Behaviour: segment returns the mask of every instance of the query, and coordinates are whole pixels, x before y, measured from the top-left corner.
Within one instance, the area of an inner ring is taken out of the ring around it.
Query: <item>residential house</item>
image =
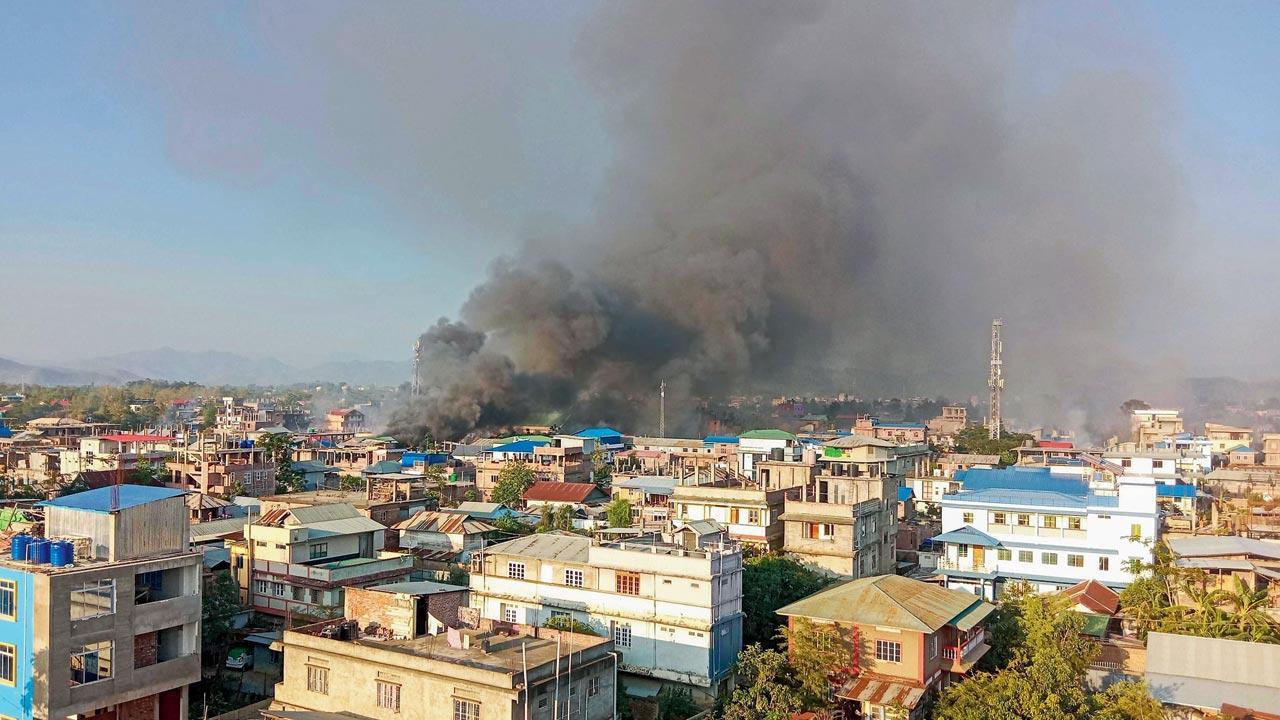
[[[733,664],[742,646],[742,551],[733,545],[692,549],[651,536],[608,544],[570,533],[540,533],[496,544],[473,556],[470,579],[471,605],[485,618],[515,624],[541,626],[553,617],[568,617],[611,639],[621,656],[619,669],[628,675],[627,688],[639,695],[654,695],[666,683],[690,689],[698,703],[708,705],[730,684]]]
[[[669,526],[671,508],[669,503],[677,482],[676,478],[668,476],[641,476],[621,477],[614,475],[611,487],[613,499],[625,499],[631,504],[633,524],[643,529],[662,530]]]
[[[269,509],[264,505],[263,516],[244,523],[243,540],[227,540],[232,560],[231,564],[245,604],[259,612],[283,616],[294,615],[329,617],[341,611],[345,587],[374,585],[407,579],[413,567],[413,558],[407,554],[384,551],[386,527],[362,514],[350,504],[326,504],[322,505]]]
[[[411,581],[392,583],[364,588],[348,587],[344,605],[344,617],[349,620],[360,619],[360,629],[371,635],[408,640],[420,637],[438,635],[452,628],[457,629],[465,626],[459,613],[468,606],[468,587],[429,581]]]
[[[714,520],[726,526],[733,541],[756,545],[772,551],[782,550],[784,542],[784,526],[781,518],[788,495],[799,497],[802,488],[766,488],[746,478],[726,473],[714,475],[713,479],[694,484],[677,484],[670,499],[672,521]]]
[[[230,517],[234,504],[229,501],[214,496],[197,493],[190,493],[185,500],[189,511],[190,521],[194,523],[201,523],[223,518]]]
[[[1238,578],[1252,591],[1267,590],[1273,605],[1280,606],[1280,543],[1235,536],[1202,535],[1189,537],[1171,537],[1164,540],[1172,553],[1176,567],[1202,570],[1210,580],[1210,589],[1233,591]]]
[[[591,441],[597,447],[605,452],[607,456],[626,449],[625,438],[621,432],[610,427],[593,427],[585,428],[574,434],[575,437]]]
[[[261,514],[274,509],[306,507],[334,504],[349,504],[356,508],[359,513],[385,526],[390,526],[428,508],[429,502],[420,478],[407,479],[367,479],[363,490],[326,490],[306,491],[262,496],[261,501]]]
[[[325,416],[324,425],[326,430],[334,432],[363,432],[366,428],[366,415],[356,408],[340,408],[328,411]]]
[[[1280,645],[1152,632],[1148,636],[1145,680],[1151,694],[1165,705],[1170,717],[1187,718],[1217,717],[1227,705],[1268,713],[1280,713]]]
[[[938,565],[948,587],[967,589],[994,600],[1006,583],[1017,580],[1029,582],[1041,592],[1051,592],[1093,577],[1111,588],[1123,588],[1134,579],[1128,569],[1130,559],[1150,560],[1150,549],[1143,543],[1158,538],[1156,490],[1153,477],[1122,475],[1108,481],[1101,473],[1091,474],[1089,480],[1049,468],[1014,467],[1001,469],[970,469],[956,474],[964,489],[942,499],[942,534],[932,540],[940,554]]]
[[[481,452],[480,458],[476,463],[476,488],[484,498],[489,499],[504,467],[512,463],[523,463],[529,465],[539,480],[555,482],[590,482],[593,468],[590,448],[592,441],[560,436],[549,440],[522,439],[493,446]]]
[[[588,507],[604,505],[610,497],[594,483],[536,481],[522,495],[523,503],[531,510],[548,506],[568,505],[579,511]]]
[[[171,452],[176,440],[170,436],[136,433],[117,433],[107,435],[93,436],[81,438],[77,449],[63,449],[60,453],[59,471],[64,478],[83,471],[105,470],[110,471],[122,470],[126,472],[137,468],[140,461],[156,465],[163,465]]]
[[[1183,420],[1178,410],[1170,410],[1147,409],[1133,411],[1131,418],[1131,434],[1132,440],[1138,450],[1144,450],[1152,448],[1159,442],[1184,432]]]
[[[1227,465],[1234,467],[1244,467],[1257,465],[1259,460],[1259,453],[1252,448],[1246,445],[1239,445],[1232,448],[1227,451]]]
[[[939,415],[930,420],[927,424],[929,432],[938,436],[949,436],[957,434],[968,425],[967,410],[964,406],[943,406]]]
[[[92,490],[41,503],[45,513],[45,538],[15,534],[11,555],[26,559],[0,560],[0,716],[24,720],[46,718],[187,720],[188,712],[187,686],[200,680],[201,553],[189,549],[186,510],[181,490],[125,485],[116,488]]]
[[[1280,433],[1264,433],[1262,437],[1264,459],[1263,464],[1269,467],[1280,467]]]
[[[802,445],[796,435],[782,430],[774,429],[763,429],[746,432],[740,435],[735,449],[737,457],[737,472],[753,480],[757,479],[755,466],[757,462],[769,460],[794,462],[802,459]]]
[[[486,537],[497,529],[493,524],[461,514],[432,511],[423,511],[393,526],[398,533],[398,544],[401,549],[423,548],[433,551],[448,551],[458,554],[463,562],[468,560],[470,552],[482,547]]]
[[[928,440],[928,425],[920,423],[884,421],[874,417],[865,416],[857,419],[853,427],[853,434],[866,436],[902,444],[925,444]]]
[[[275,491],[277,466],[267,453],[249,440],[217,432],[202,433],[192,443],[175,448],[174,454],[167,462],[171,486],[201,493],[225,496],[236,494],[255,496],[270,494]]]
[[[1253,439],[1253,428],[1232,426],[1218,423],[1205,422],[1205,435],[1210,442],[1212,453],[1223,455],[1238,446],[1243,445],[1247,446],[1251,444]]]
[[[99,422],[89,422],[63,417],[43,417],[30,420],[26,423],[25,430],[36,436],[44,442],[66,449],[78,449],[81,438],[107,434],[119,428],[118,424]]]
[[[995,607],[968,592],[953,590],[896,575],[884,575],[845,582],[790,604],[776,611],[793,627],[798,620],[834,627],[851,652],[850,676],[841,686],[832,688],[833,696],[864,718],[903,718],[922,718],[926,698],[969,673],[989,648],[983,623]]]
[[[325,471],[340,475],[360,475],[369,467],[388,461],[399,462],[405,451],[394,438],[377,436],[351,436],[340,439],[321,434],[311,435],[295,450],[295,459],[299,461],[317,460],[333,470]]]

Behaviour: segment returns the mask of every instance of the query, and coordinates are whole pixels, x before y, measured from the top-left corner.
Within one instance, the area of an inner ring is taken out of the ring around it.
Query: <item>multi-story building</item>
[[[356,408],[342,408],[328,411],[325,416],[325,429],[332,432],[363,432],[366,428],[366,415]]]
[[[939,436],[951,436],[963,430],[968,425],[967,408],[963,406],[944,406],[941,410],[941,414],[930,420],[927,424],[930,433]]]
[[[189,550],[187,511],[181,490],[126,485],[92,490],[44,502],[46,538],[59,541],[55,548],[44,539],[21,535],[12,537],[14,559],[0,561],[0,715],[17,720],[54,718],[184,720],[188,717],[187,685],[200,680],[201,553]]]
[[[1097,472],[1086,477],[1056,472],[1051,468],[1015,467],[1002,469],[970,469],[956,474],[964,489],[942,498],[942,534],[932,539],[940,554],[938,565],[948,587],[967,589],[994,600],[1009,581],[1026,581],[1041,591],[1057,591],[1092,577],[1112,588],[1123,588],[1134,579],[1128,569],[1130,559],[1151,560],[1148,543],[1158,537],[1156,482],[1153,477],[1124,475],[1108,478]]]
[[[222,495],[239,494],[254,496],[269,494],[275,491],[277,467],[265,451],[257,447],[249,440],[218,432],[201,432],[192,444],[177,447],[167,463],[171,486],[206,494]]]
[[[1183,421],[1178,410],[1165,410],[1147,409],[1133,411],[1131,418],[1131,430],[1132,440],[1139,451],[1152,448],[1159,442],[1184,432]]]
[[[140,461],[160,465],[164,464],[176,442],[174,438],[162,435],[135,433],[117,433],[113,434],[81,438],[77,449],[63,449],[60,454],[60,471],[65,478],[80,472],[106,470],[132,470],[137,468]]]
[[[1233,426],[1217,423],[1205,422],[1205,435],[1209,441],[1213,453],[1224,454],[1232,448],[1241,445],[1251,445],[1253,438],[1253,428]]]
[[[696,701],[708,705],[730,682],[732,666],[742,645],[742,551],[734,546],[688,548],[649,536],[616,543],[602,543],[577,535],[547,532],[494,545],[473,556],[470,584],[472,606],[485,618],[516,624],[541,626],[554,617],[569,617],[612,639],[621,656],[621,670],[629,675],[627,686],[638,694],[652,695],[665,683],[691,688]]]
[[[294,720],[301,717],[326,718],[356,717],[380,720],[608,720],[617,717],[616,671],[618,658],[609,639],[549,629],[481,622],[483,630],[452,627],[439,635],[425,633],[431,615],[426,606],[430,599],[411,592],[386,593],[387,602],[405,606],[392,616],[365,602],[359,607],[349,607],[345,617],[283,632],[284,677],[276,686],[271,709],[262,711],[267,720]],[[423,618],[419,628],[387,622],[390,617],[407,615]]]
[[[831,692],[846,708],[865,718],[922,718],[926,698],[969,673],[981,657],[989,650],[983,623],[995,606],[966,592],[949,589],[895,575],[884,575],[840,584],[778,609],[792,627],[799,620],[833,627],[851,649],[851,676]]]
[[[361,475],[367,468],[389,461],[400,462],[405,452],[393,438],[376,436],[323,433],[308,436],[293,454],[298,461],[316,460],[333,469],[338,475]]]
[[[620,477],[615,474],[611,485],[612,499],[625,499],[631,504],[633,525],[643,529],[662,530],[668,527],[671,516],[670,498],[674,491],[677,479],[667,476],[640,476]]]
[[[312,506],[265,510],[260,518],[246,518],[242,539],[226,541],[231,557],[231,569],[239,584],[244,603],[255,610],[268,614],[331,617],[342,612],[345,586],[365,587],[407,579],[413,568],[413,557],[407,554],[384,551],[386,527],[360,513],[350,504],[327,504]]]
[[[1264,459],[1263,464],[1269,467],[1280,467],[1280,433],[1263,433],[1262,440]]]
[[[671,520],[685,522],[703,520],[713,520],[725,525],[732,540],[764,547],[771,551],[781,550],[784,543],[784,529],[781,516],[788,496],[800,497],[801,487],[766,487],[740,476],[725,474],[714,476],[697,484],[679,484],[674,487],[670,500]]]
[[[928,439],[928,426],[921,423],[884,421],[877,418],[868,416],[857,418],[853,427],[853,434],[871,437],[901,444],[926,444]]]
[[[118,424],[99,422],[85,422],[71,418],[51,417],[31,419],[26,425],[25,430],[36,435],[42,440],[56,446],[72,449],[77,449],[82,438],[109,433],[119,428]]]
[[[893,442],[860,435],[850,435],[827,441],[816,461],[816,474],[811,484],[804,487],[798,496],[788,497],[782,518],[784,525],[784,548],[788,554],[824,572],[858,578],[893,572],[895,558],[898,490],[904,470],[915,467],[917,459],[927,459],[927,449],[920,453],[918,445],[901,446]]]
[[[476,463],[476,488],[486,499],[490,497],[503,468],[512,463],[525,463],[533,470],[537,479],[555,482],[590,482],[593,466],[591,455],[595,447],[594,440],[567,436],[557,436],[548,440],[522,439],[493,446],[481,452],[479,459]]]

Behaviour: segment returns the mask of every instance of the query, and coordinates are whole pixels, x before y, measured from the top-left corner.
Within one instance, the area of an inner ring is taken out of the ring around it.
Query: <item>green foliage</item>
[[[743,580],[744,645],[759,644],[776,644],[781,622],[775,611],[790,603],[808,596],[831,584],[833,580],[787,557],[775,554],[756,554],[747,557],[744,563]]]
[[[345,491],[359,491],[365,489],[365,480],[358,476],[345,475],[339,477],[339,489]]]
[[[202,595],[201,640],[203,645],[202,651],[208,661],[216,662],[220,665],[226,654],[231,641],[232,618],[243,610],[239,600],[239,587],[229,571],[224,570],[216,574]]]
[[[608,492],[611,485],[611,476],[613,468],[605,459],[605,455],[603,449],[598,446],[593,450],[591,458],[593,463],[592,480],[602,491]]]
[[[159,486],[169,481],[171,477],[166,465],[162,462],[158,463],[152,463],[142,458],[137,464],[136,468],[128,473],[128,483],[151,486]]]
[[[200,424],[202,429],[209,429],[214,428],[217,424],[218,410],[218,406],[216,402],[210,400],[204,402],[201,407],[200,418]]]
[[[466,569],[456,566],[450,568],[446,581],[447,584],[462,586],[464,587],[469,586],[469,580],[470,576]]]
[[[543,627],[556,630],[596,636],[600,634],[594,630],[589,626],[569,616],[553,616],[544,621]]]
[[[794,618],[790,627],[784,629],[783,635],[787,641],[792,672],[801,702],[809,709],[821,707],[828,702],[830,687],[842,685],[848,678],[853,664],[850,644],[842,638],[836,625],[815,623],[803,618]]]
[[[1016,616],[1024,642],[1014,650],[1012,659],[1006,668],[997,672],[980,672],[961,682],[948,687],[941,694],[933,715],[934,720],[1083,720],[1097,718],[1112,720],[1150,720],[1161,717],[1161,707],[1140,684],[1121,683],[1105,693],[1093,693],[1086,684],[1086,671],[1097,650],[1095,643],[1080,633],[1084,621],[1081,615],[1068,611],[1069,601],[1061,596],[1026,596],[1019,601]]]
[[[56,497],[63,497],[87,491],[91,489],[87,481],[81,476],[77,475],[72,481],[60,487],[55,493]]]
[[[499,472],[498,479],[493,489],[491,497],[492,502],[510,505],[520,502],[523,494],[535,482],[535,475],[533,470],[526,462],[509,462]]]
[[[607,506],[606,511],[609,527],[614,528],[629,528],[632,524],[632,504],[625,498],[620,497],[615,499]]]
[[[40,485],[19,485],[4,477],[3,487],[0,490],[0,499],[47,499],[47,493]]]
[[[255,447],[264,451],[267,458],[277,466],[276,475],[277,484],[282,487],[284,492],[297,492],[304,489],[304,475],[292,467],[293,452],[295,444],[291,436],[287,433],[264,433],[255,443]]]
[[[1000,455],[1002,465],[1013,465],[1017,459],[1015,449],[1028,441],[1034,440],[1033,435],[1018,433],[1002,432],[1001,438],[997,440],[990,439],[986,428],[982,426],[970,426],[955,434],[956,451],[962,453],[969,453],[995,455]]]
[[[534,532],[546,532],[557,531],[570,532],[574,530],[573,526],[574,512],[572,506],[563,504],[554,506],[546,505],[542,506],[542,514]]]
[[[691,689],[668,685],[664,685],[656,695],[657,711],[657,720],[684,720],[698,713],[701,709],[693,702]]]
[[[753,644],[746,647],[738,656],[736,667],[737,684],[717,714],[722,720],[788,720],[792,715],[805,709],[801,692],[797,685],[786,653],[773,649],[767,649],[759,644]]]
[[[495,528],[504,534],[521,536],[529,534],[534,531],[534,527],[528,524],[509,516],[502,516],[492,522]]]
[[[466,490],[463,496],[465,502],[476,502],[481,498],[476,488],[472,487]]]

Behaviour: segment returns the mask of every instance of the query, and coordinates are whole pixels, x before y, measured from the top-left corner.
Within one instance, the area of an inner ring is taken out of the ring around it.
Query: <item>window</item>
[[[395,713],[400,713],[401,687],[399,684],[378,680],[376,684],[377,698],[377,707],[390,710]]]
[[[992,515],[992,523],[1002,525],[1007,524],[1007,518],[1005,512],[994,512]]]
[[[1028,550],[1020,550],[1018,553],[1018,561],[1024,563],[1033,563],[1033,552]]]
[[[1131,524],[1129,536],[1131,540],[1139,540],[1142,536],[1142,531],[1141,524]]]
[[[819,539],[823,540],[830,539],[834,534],[834,525],[825,523],[806,523],[807,535],[809,539]]]
[[[1067,565],[1070,567],[1082,568],[1084,564],[1084,556],[1077,554],[1068,554],[1066,557]]]
[[[1121,460],[1121,467],[1128,468],[1132,467],[1132,460],[1127,458]]]
[[[501,607],[503,621],[508,623],[515,624],[519,623],[518,607],[504,604]]]
[[[81,685],[112,678],[112,655],[113,647],[111,641],[94,642],[74,649],[70,658],[71,670],[71,681],[73,685]]]
[[[1101,571],[1109,571],[1109,557],[1099,557],[1098,562],[1098,569]]]
[[[455,698],[453,701],[453,720],[480,720],[480,711],[481,707],[479,702]]]
[[[587,697],[593,697],[599,694],[600,690],[600,678],[598,675],[594,675],[588,678],[587,693]]]
[[[0,617],[10,620],[16,620],[16,582],[8,580],[0,580]]]
[[[759,525],[761,520],[760,510],[756,509],[749,509],[747,513],[747,523],[753,525]]]
[[[969,553],[969,546],[966,544],[957,544],[957,556],[963,558],[968,557]]]
[[[621,594],[632,595],[640,595],[640,574],[632,572],[619,572],[615,574],[616,588],[617,592]]]
[[[1048,565],[1058,565],[1058,557],[1057,553],[1044,552],[1041,556],[1041,563]]]
[[[1153,460],[1153,469],[1164,469],[1164,460]]]
[[[964,512],[962,516],[962,521],[967,524],[972,524],[974,521],[974,513],[970,512]]]
[[[894,663],[901,663],[901,643],[882,640],[876,640],[875,651],[875,660]]]
[[[509,562],[507,567],[508,573],[508,577],[521,580],[525,579],[526,567],[524,563],[513,562]]]
[[[1012,550],[1001,548],[997,550],[997,559],[1003,561],[1007,561],[1012,560]]]
[[[1056,529],[1057,525],[1057,517],[1052,515],[1044,515],[1043,518],[1043,527],[1051,529]]]
[[[1017,525],[1023,527],[1030,527],[1030,519],[1031,519],[1029,514],[1017,514]]]
[[[1082,519],[1078,517],[1068,517],[1067,521],[1068,525],[1068,529],[1073,530],[1082,530]]]
[[[938,635],[930,635],[928,642],[929,656],[931,659],[938,657],[938,648],[939,644]]]
[[[307,691],[328,695],[329,682],[328,678],[329,674],[328,668],[312,665],[307,665]]]
[[[309,556],[311,560],[327,557],[328,553],[327,547],[327,543],[317,543],[309,545]]]
[[[614,642],[617,647],[631,647],[632,641],[632,629],[630,625],[625,623],[615,623],[613,632]]]
[[[73,590],[70,594],[70,620],[77,620],[111,614],[115,613],[115,580],[101,580],[86,582],[79,590]]]
[[[564,584],[573,587],[583,587],[583,573],[581,570],[567,569],[564,572]]]
[[[8,685],[12,686],[16,685],[16,648],[13,644],[0,643],[0,684]]]

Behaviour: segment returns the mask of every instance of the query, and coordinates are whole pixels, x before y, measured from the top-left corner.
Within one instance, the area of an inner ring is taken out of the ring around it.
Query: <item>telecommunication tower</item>
[[[665,379],[660,382],[660,407],[659,430],[658,437],[666,437],[665,430]]]
[[[989,378],[988,382],[990,393],[990,412],[987,425],[989,439],[999,439],[1001,435],[1001,398],[1004,385],[1002,362],[1002,348],[1001,329],[1003,325],[1002,319],[993,319],[991,331],[991,346]]]
[[[420,367],[423,345],[421,338],[419,338],[414,345],[414,356],[412,366],[411,394],[416,396],[421,394],[421,382]]]

